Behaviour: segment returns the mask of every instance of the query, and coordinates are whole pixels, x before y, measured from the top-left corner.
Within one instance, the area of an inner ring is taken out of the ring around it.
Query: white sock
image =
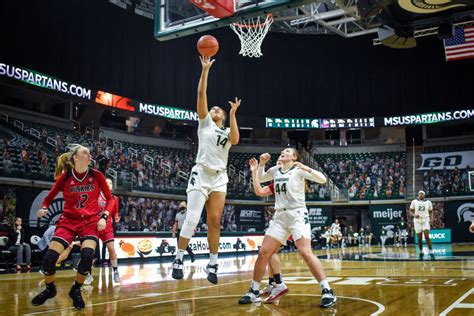
[[[329,289],[327,290],[331,289],[327,280],[327,279],[320,281],[319,284],[321,289]]]
[[[254,291],[259,291],[260,287],[260,282],[257,282],[253,280],[251,282],[251,289]]]
[[[217,253],[215,254],[210,253],[210,260],[209,264],[212,265],[218,264],[217,263],[218,254]]]
[[[430,249],[429,252],[429,254],[434,254],[434,250],[432,249]]]
[[[177,252],[176,259],[177,259],[182,261],[185,253],[185,250],[180,249],[179,248]]]
[[[112,267],[116,268],[117,266],[118,268],[118,260],[116,259],[114,260],[110,260],[110,261],[112,265]]]

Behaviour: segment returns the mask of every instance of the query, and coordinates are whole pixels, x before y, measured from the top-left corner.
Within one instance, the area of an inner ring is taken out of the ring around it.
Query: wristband
[[[107,220],[109,216],[105,213],[104,213],[101,215],[101,219],[103,219],[107,221]]]

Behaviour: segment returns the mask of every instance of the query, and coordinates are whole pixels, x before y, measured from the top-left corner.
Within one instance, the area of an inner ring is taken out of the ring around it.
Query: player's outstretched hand
[[[249,165],[251,170],[251,172],[253,172],[257,171],[258,167],[258,162],[255,158],[251,158],[249,161]]]
[[[260,155],[260,158],[259,163],[261,166],[265,165],[265,163],[269,161],[271,157],[269,153],[264,153]]]
[[[471,224],[469,228],[470,232],[473,233],[474,233],[474,222],[472,223]]]
[[[235,114],[241,103],[241,99],[238,99],[236,96],[234,103],[233,101],[229,101],[229,103],[231,107],[230,114]]]
[[[205,56],[199,56],[202,66],[203,69],[205,70],[209,70],[215,61],[215,59],[211,59],[211,57]]]

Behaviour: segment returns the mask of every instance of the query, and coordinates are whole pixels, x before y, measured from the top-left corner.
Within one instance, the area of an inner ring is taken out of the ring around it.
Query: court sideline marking
[[[251,282],[250,278],[245,280],[242,280],[229,283],[213,285],[199,287],[183,290],[161,293],[152,297],[161,296],[182,293],[205,289],[218,287],[222,286],[231,285],[244,282]],[[137,295],[139,296],[135,297],[109,301],[90,304],[86,305],[86,308],[96,306],[122,302],[129,301],[146,298],[147,297],[140,294]],[[71,310],[76,310],[72,307],[68,308],[58,309],[52,310],[48,310],[37,312],[22,314],[25,315],[36,315]]]
[[[223,298],[237,297],[241,297],[241,295],[222,295],[220,296],[207,296],[203,297],[185,298],[149,303],[132,306],[132,308],[139,308],[166,303],[170,303],[183,301],[196,300],[208,299]],[[366,299],[352,297],[342,296],[337,296],[337,298],[341,298],[348,299],[363,301],[377,306],[379,310],[369,315],[378,315],[384,311],[385,311],[385,306],[378,302]],[[306,297],[308,296],[319,297],[322,295],[312,294],[289,294],[286,296],[301,296]]]
[[[252,279],[245,279],[247,280],[242,280],[229,283],[214,285],[205,286],[193,288],[189,289],[157,294],[149,297],[152,297],[168,295],[187,292],[204,289],[218,287],[222,286],[231,285],[244,282],[250,282]],[[135,300],[140,299],[146,298],[148,297],[138,294],[138,296],[129,298],[109,301],[96,303],[86,305],[86,308],[96,306],[108,304],[112,303],[116,303]],[[71,306],[70,308],[50,310],[43,311],[23,314],[24,315],[34,315],[45,314],[53,312],[65,311],[70,310],[75,310]],[[294,272],[285,275],[297,274],[301,272]]]
[[[457,300],[449,306],[441,313],[440,312],[440,316],[445,316],[455,308],[465,308],[474,309],[474,304],[470,303],[461,303],[465,298],[474,293],[474,288],[472,288],[469,290]]]

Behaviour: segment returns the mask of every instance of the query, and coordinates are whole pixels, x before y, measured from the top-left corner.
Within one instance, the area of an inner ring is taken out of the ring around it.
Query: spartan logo
[[[47,215],[39,220],[36,215],[37,211],[41,208],[42,203],[49,191],[45,190],[39,193],[35,198],[31,205],[29,219],[30,227],[47,227],[57,222],[59,218],[62,213],[64,205],[63,193],[61,192],[59,193],[49,206]]]
[[[458,219],[458,223],[471,222],[474,218],[474,203],[465,203],[461,205],[460,205],[457,210]]]
[[[195,176],[199,175],[198,174],[197,172],[192,172],[191,175],[192,175],[190,179],[190,183],[193,187],[195,184]]]
[[[401,8],[409,12],[421,14],[431,14],[456,8],[461,7],[465,7],[473,2],[469,0],[439,0],[435,1],[425,0],[398,0],[398,3]]]

